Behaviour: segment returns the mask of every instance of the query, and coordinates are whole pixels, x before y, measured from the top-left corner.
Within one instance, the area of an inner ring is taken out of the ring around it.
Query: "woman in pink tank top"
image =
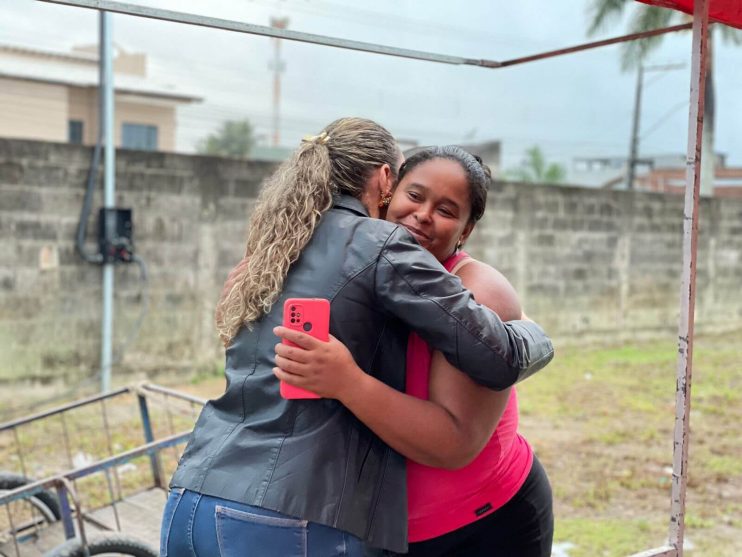
[[[306,348],[298,367],[277,346],[277,375],[284,380],[329,398],[337,398],[388,444],[408,458],[409,554],[428,557],[445,556],[550,557],[553,532],[552,498],[548,479],[527,441],[518,434],[518,406],[515,388],[497,392],[478,385],[459,371],[439,353],[432,352],[425,341],[412,332],[408,343],[406,395],[369,376],[356,366],[346,348],[334,338],[328,343],[319,343],[307,336],[300,345]],[[428,148],[410,157],[400,169],[399,181],[387,213],[387,220],[401,224],[451,272],[458,275],[479,301],[497,312],[503,320],[519,319],[523,315],[516,293],[505,277],[491,267],[468,256],[461,248],[484,212],[490,171],[479,160],[457,147]]]

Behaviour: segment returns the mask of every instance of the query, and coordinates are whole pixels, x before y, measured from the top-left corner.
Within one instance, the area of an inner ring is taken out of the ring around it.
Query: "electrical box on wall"
[[[99,226],[98,233],[99,249],[105,263],[123,262],[127,263],[131,262],[134,254],[133,237],[132,210],[128,208],[101,208],[99,212]]]

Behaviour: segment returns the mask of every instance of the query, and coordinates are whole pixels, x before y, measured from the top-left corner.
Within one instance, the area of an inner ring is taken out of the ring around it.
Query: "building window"
[[[124,123],[122,129],[122,148],[152,151],[157,150],[158,134],[157,126],[138,124]]]
[[[81,145],[83,142],[83,122],[79,120],[68,120],[68,142],[72,144],[76,144]]]

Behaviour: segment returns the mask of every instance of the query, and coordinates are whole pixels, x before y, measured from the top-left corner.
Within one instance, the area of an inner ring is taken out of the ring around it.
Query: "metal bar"
[[[155,452],[186,441],[191,432],[190,431],[171,436],[158,441],[144,445],[140,447],[102,461],[93,465],[66,473],[65,476],[71,479],[79,478],[99,470],[119,465],[139,456],[149,455]]]
[[[13,536],[14,547],[16,555],[19,556],[21,555],[19,548],[17,536],[17,532],[15,531],[15,527],[12,519],[12,515],[10,512],[9,504],[6,504],[6,512],[8,516],[10,531]]]
[[[59,414],[62,426],[62,430],[64,443],[65,451],[67,458],[68,466],[73,468],[73,463],[70,445],[69,434],[68,428],[66,422],[65,416],[62,412],[61,414]]]
[[[27,501],[29,507],[31,511],[32,521],[34,524],[32,525],[33,529],[33,536],[38,540],[39,532],[39,524],[46,522],[47,515],[36,507],[31,500]],[[36,518],[38,514],[38,519]]]
[[[25,463],[23,457],[22,449],[18,433],[17,427],[13,427],[14,438],[16,446],[16,450],[18,457],[22,475],[24,476],[28,475],[26,473]]]
[[[674,32],[691,28],[691,24],[685,24],[617,37],[501,62],[493,60],[460,57],[381,45],[269,27],[181,12],[160,9],[106,0],[38,0],[43,2],[101,10],[128,15],[225,30],[339,48],[419,60],[456,65],[468,65],[494,69],[557,56],[638,39]]]
[[[673,470],[671,496],[671,513],[669,531],[669,543],[678,550],[678,557],[683,557],[684,524],[688,470],[689,421],[692,371],[692,362],[696,289],[696,271],[698,224],[698,211],[700,191],[703,125],[705,98],[705,84],[708,41],[708,18],[709,0],[695,0],[694,11],[688,144],[683,234],[683,261],[680,298],[680,312],[678,332],[678,348],[675,423],[674,427]]]
[[[75,531],[74,524],[72,520],[72,511],[69,502],[69,492],[65,483],[61,482],[57,482],[56,488],[61,510],[61,519],[63,523],[65,538],[70,539],[75,537]]]
[[[79,478],[99,470],[119,465],[139,456],[148,455],[176,444],[186,441],[191,432],[190,430],[173,436],[170,436],[158,441],[144,445],[89,466],[68,472],[63,476],[73,479]]]
[[[24,499],[51,487],[55,487],[60,480],[71,481],[122,464],[137,457],[147,455],[187,441],[191,433],[190,430],[133,449],[82,468],[74,469],[52,477],[36,481],[12,490],[6,491],[0,494],[0,505],[17,500]]]
[[[10,530],[13,536],[14,547],[16,555],[18,556],[22,555],[20,553],[17,536],[17,532],[15,531],[15,527],[12,519],[12,515],[10,512],[9,504],[5,504],[6,511],[8,518]]]
[[[67,459],[68,464],[69,468],[74,468],[74,464],[71,449],[69,435],[69,430],[66,423],[66,418],[64,412],[59,414],[62,423],[63,429],[63,434]],[[76,482],[74,485],[75,489],[77,488]]]
[[[106,0],[39,0],[44,2],[84,8],[103,10],[110,12],[199,26],[308,43],[399,57],[456,65],[482,65],[480,60],[387,46],[320,35],[270,27],[182,12],[152,8],[138,5]]]
[[[121,524],[119,515],[117,507],[117,500],[115,496],[111,479],[110,469],[107,469],[103,472],[106,480],[108,491],[117,531],[121,532]],[[120,485],[119,483],[118,488],[119,494],[119,501],[121,496]]]
[[[0,505],[4,505],[17,500],[21,500],[32,497],[34,495],[50,488],[54,488],[58,482],[58,477],[55,476],[27,484],[11,490],[6,490],[0,493]]]
[[[99,63],[100,67],[100,83],[99,87],[100,103],[99,123],[102,133],[104,148],[104,208],[109,209],[115,206],[115,159],[114,126],[113,53],[111,32],[112,14],[101,10],[100,15]],[[109,392],[111,385],[112,347],[114,302],[114,263],[104,255],[104,262],[102,266],[102,305],[101,328],[101,393]],[[105,238],[113,238],[115,234],[115,218],[111,211],[104,211]]]
[[[105,400],[101,400],[102,417],[104,424],[104,431],[105,431],[109,456],[114,456],[114,453],[106,405]],[[117,494],[115,500],[122,500],[122,493],[119,474],[118,476],[118,470],[115,466],[112,470],[116,481]],[[111,495],[114,514],[117,514],[116,504],[114,500],[113,492],[110,483],[110,478],[107,472],[106,476],[109,483],[109,490]],[[118,515],[117,517],[117,523],[118,521]]]
[[[207,401],[205,399],[177,391],[157,385],[148,383],[140,383],[135,389],[146,396],[148,391],[155,393],[162,394],[175,398],[194,403],[205,405]]]
[[[87,544],[87,539],[83,517],[83,515],[79,500],[72,484],[66,477],[60,477],[56,479],[57,484],[62,484],[69,495],[75,508],[75,515],[78,526],[78,531],[81,541],[84,556],[89,557],[89,552]]]
[[[31,507],[34,518],[29,519],[19,524],[16,528],[16,534],[34,528],[34,534],[24,534],[21,540],[21,544],[27,539],[32,539],[38,536],[38,526],[41,524],[45,524],[48,522],[41,512],[36,509],[29,501],[29,506]]]
[[[109,392],[96,395],[86,398],[64,405],[42,412],[0,424],[0,432],[22,425],[69,410],[94,403],[100,400],[114,397],[124,393],[129,392],[130,388],[125,387]]]
[[[165,395],[161,399],[160,397],[154,398],[148,398],[148,404],[151,409],[154,405],[159,408],[167,408],[169,403],[169,407],[172,414],[191,418],[195,417],[191,408],[195,403],[189,402],[189,408],[186,408],[170,404],[168,400],[169,396]]]
[[[166,413],[168,424],[168,430],[171,435],[175,433],[175,429],[173,419],[172,412],[168,395],[165,395],[165,405]],[[179,459],[179,453],[177,447],[173,446],[172,448],[174,460],[177,464]]]
[[[689,23],[668,27],[655,29],[649,31],[625,35],[608,39],[592,42],[533,55],[499,62],[497,67],[506,67],[549,58],[591,49],[649,37],[691,29],[693,24]]]
[[[145,442],[149,443],[154,441],[154,436],[146,396],[138,392],[137,394]],[[153,453],[150,457],[150,463],[154,481],[154,485],[158,487],[163,487],[162,475],[160,469],[159,455]]]
[[[106,482],[117,531],[121,532],[121,523],[116,502],[122,499],[121,485],[117,467],[113,467],[110,469],[105,469],[103,472]],[[100,402],[109,456],[113,456],[114,454],[105,399]],[[114,494],[113,484],[111,478],[111,470],[116,480],[116,494]]]

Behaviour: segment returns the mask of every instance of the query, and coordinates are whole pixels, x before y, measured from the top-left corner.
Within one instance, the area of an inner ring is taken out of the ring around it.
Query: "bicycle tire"
[[[59,501],[55,493],[49,490],[43,490],[28,498],[45,516],[50,523],[61,518],[61,509]],[[22,475],[4,471],[0,471],[0,491],[16,489],[32,483],[34,480]]]
[[[119,555],[133,557],[159,557],[159,553],[148,544],[128,535],[120,533],[98,535],[89,539],[87,545],[89,555]],[[79,538],[74,538],[53,549],[44,555],[44,557],[84,557],[85,553],[82,542]]]

